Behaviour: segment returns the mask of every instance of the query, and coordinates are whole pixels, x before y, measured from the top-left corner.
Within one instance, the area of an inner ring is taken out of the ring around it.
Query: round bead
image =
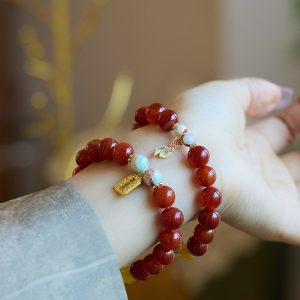
[[[156,169],[149,168],[151,169],[146,170],[143,175],[143,180],[145,184],[149,186],[153,185],[153,186],[157,185],[162,182],[161,172]]]
[[[137,260],[139,261],[135,261],[130,267],[130,272],[133,277],[137,280],[143,281],[149,278],[150,276],[150,275],[143,267],[143,260]]]
[[[132,146],[130,144],[126,143],[120,143],[116,145],[113,151],[113,158],[115,162],[121,165],[126,165],[128,162],[130,156],[134,154],[134,150]]]
[[[222,199],[221,192],[217,189],[214,187],[207,187],[199,193],[198,192],[197,198],[197,202],[201,204],[203,206],[207,208],[215,209],[216,208],[220,205]]]
[[[149,105],[146,110],[146,117],[148,122],[155,125],[159,124],[159,119],[160,113],[167,109],[161,104],[159,103],[154,103],[150,105]]]
[[[134,123],[133,127],[132,125],[132,130],[134,130],[138,128],[139,128],[144,126],[138,123]]]
[[[82,149],[78,151],[76,155],[76,162],[78,166],[85,167],[91,164],[92,162],[89,158],[86,149]]]
[[[118,143],[117,142],[117,141],[111,138],[106,138],[102,140],[99,151],[99,156],[101,160],[112,160],[113,158],[113,150]]]
[[[174,207],[167,207],[161,214],[161,223],[164,228],[171,229],[176,229],[180,227],[183,223],[184,221],[184,217],[182,211]]]
[[[214,169],[212,167],[208,166],[205,166],[198,169],[197,170],[195,174],[195,178],[197,183],[202,186],[210,186],[215,182],[216,178],[216,173]]]
[[[195,256],[200,256],[204,255],[207,251],[208,249],[208,245],[203,243],[198,242],[194,237],[190,237],[187,243],[187,247],[191,254]]]
[[[170,250],[178,249],[181,247],[182,243],[182,237],[180,232],[175,230],[167,229],[165,229],[160,233],[159,238],[160,243],[167,249]]]
[[[144,155],[134,155],[130,160],[130,168],[139,173],[141,173],[148,169],[149,167],[149,162],[148,158]]]
[[[143,260],[143,266],[144,270],[148,272],[150,274],[154,275],[158,274],[162,271],[163,267],[163,265],[158,262],[155,258],[153,254],[148,254]]]
[[[173,126],[178,122],[178,116],[176,112],[172,110],[167,109],[162,112],[159,117],[159,124],[161,128],[165,131],[169,131],[172,130]]]
[[[86,148],[87,154],[90,160],[94,162],[99,161],[101,160],[99,155],[101,143],[101,140],[99,139],[95,139],[87,143]]]
[[[176,136],[180,136],[187,132],[187,126],[183,124],[179,123],[176,123],[174,126],[174,131],[176,135]]]
[[[194,145],[196,143],[196,139],[194,135],[190,133],[186,133],[186,135],[185,133],[182,139],[182,143],[183,141],[184,145],[189,146]]]
[[[198,242],[208,244],[213,241],[213,240],[215,236],[215,230],[213,229],[208,229],[202,225],[200,224],[199,224],[195,227],[194,232],[194,237]]]
[[[215,211],[212,209],[206,208],[202,210],[201,210],[199,214],[198,215],[198,220],[200,224],[201,224],[208,229],[215,229],[219,224],[221,220],[220,215]]]
[[[72,175],[73,176],[80,172],[80,171],[84,169],[84,167],[80,166],[78,166],[73,170]]]
[[[187,157],[189,163],[191,167],[198,168],[205,166],[209,160],[209,153],[207,149],[205,147],[201,146],[195,146],[189,150]]]
[[[171,187],[164,185],[155,187],[153,194],[154,201],[158,207],[162,208],[166,208],[170,206],[174,203],[175,199],[175,193]]]
[[[143,106],[139,108],[136,111],[135,115],[135,119],[136,123],[140,124],[142,126],[149,124],[148,120],[147,119],[146,114],[147,106]]]
[[[161,244],[160,243],[156,245],[153,250],[153,254],[155,258],[159,263],[163,265],[167,265],[172,263],[175,257],[175,254],[173,250],[168,250]]]

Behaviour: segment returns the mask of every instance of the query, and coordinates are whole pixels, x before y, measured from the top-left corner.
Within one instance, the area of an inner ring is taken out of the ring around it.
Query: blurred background
[[[66,178],[71,172],[70,158],[86,139],[113,135],[117,137],[130,130],[136,108],[157,100],[166,104],[183,90],[210,80],[246,76],[264,77],[281,85],[291,86],[298,95],[300,91],[300,0],[240,0],[204,1],[154,0],[150,1],[140,0],[107,1],[97,0],[1,0],[0,5],[0,198],[3,201],[36,191]],[[127,287],[129,300],[166,299],[182,300],[197,299],[215,299],[300,300],[300,250],[295,247],[274,243],[264,243],[223,224],[218,232],[218,237],[205,258],[186,262],[178,261],[159,276],[141,284],[134,284]]]

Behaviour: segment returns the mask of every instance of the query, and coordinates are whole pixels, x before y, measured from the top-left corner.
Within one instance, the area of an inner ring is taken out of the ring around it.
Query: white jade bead
[[[161,172],[156,169],[154,169],[150,168],[144,172],[143,179],[144,183],[149,186],[153,185],[154,186],[162,182]]]
[[[190,133],[186,133],[183,137],[182,140],[184,144],[188,146],[192,145],[196,143],[196,139],[194,135]]]
[[[185,131],[186,133],[187,127],[186,125],[180,123],[176,123],[174,126],[174,131],[177,136],[181,136]]]
[[[144,155],[140,154],[142,155],[135,155],[131,158],[130,162],[130,166],[132,170],[139,172],[137,173],[141,173],[143,172],[149,168],[149,162],[148,158]]]

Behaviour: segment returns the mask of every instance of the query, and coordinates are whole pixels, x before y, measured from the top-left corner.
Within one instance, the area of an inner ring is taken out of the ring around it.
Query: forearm
[[[118,166],[112,162],[102,162],[94,164],[89,167],[70,179],[71,183],[75,185],[87,199],[99,217],[113,248],[120,266],[127,264],[149,247],[155,242],[158,236],[160,228],[159,222],[157,218],[159,212],[153,203],[152,198],[152,188],[143,185],[135,190],[127,196],[119,196],[113,189],[113,185],[126,175],[133,172],[127,167]],[[191,169],[187,166],[185,155],[188,150],[184,147],[180,147],[172,156],[164,160],[156,158],[150,159],[150,166],[161,171],[163,178],[163,183],[170,186],[175,190],[176,196],[174,206],[182,210],[186,221],[190,220],[195,214],[197,210],[193,200],[197,187],[193,182]],[[144,154],[151,158],[156,147],[168,144],[172,137],[170,133],[161,132],[159,128],[150,125],[132,132],[123,139],[132,145],[138,154]]]

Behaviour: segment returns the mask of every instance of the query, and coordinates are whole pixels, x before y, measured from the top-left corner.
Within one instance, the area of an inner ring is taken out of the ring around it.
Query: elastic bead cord
[[[173,262],[175,255],[175,251],[181,247],[182,243],[182,238],[181,234],[178,230],[185,220],[183,214],[179,209],[172,206],[175,201],[175,193],[172,188],[163,184],[160,172],[157,170],[149,167],[149,159],[144,155],[137,155],[131,145],[127,143],[119,143],[115,140],[110,138],[106,138],[102,140],[94,140],[87,143],[86,147],[78,151],[76,157],[76,162],[78,166],[73,170],[73,176],[94,162],[99,162],[103,160],[112,160],[121,165],[129,165],[132,170],[136,172],[142,177],[145,184],[153,187],[153,200],[157,207],[163,209],[160,218],[161,224],[163,229],[159,236],[159,243],[153,248],[153,252],[141,260],[136,261],[129,266],[121,268],[121,273],[125,283],[131,283],[136,280],[143,281],[153,275],[159,274],[165,266]],[[156,104],[156,109],[160,109]]]

